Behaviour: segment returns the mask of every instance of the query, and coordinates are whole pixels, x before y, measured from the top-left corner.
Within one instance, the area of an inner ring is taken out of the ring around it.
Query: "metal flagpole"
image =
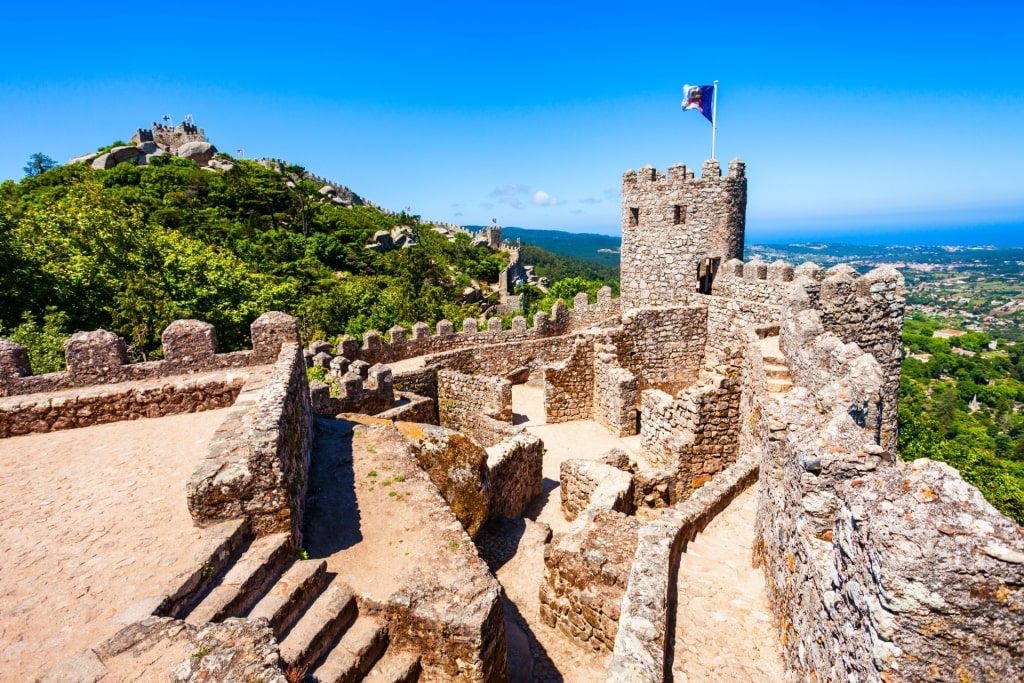
[[[715,141],[717,129],[717,112],[718,90],[718,85],[719,81],[715,79],[714,83],[713,100],[713,108],[712,119],[713,127],[712,138],[711,159],[715,161]]]

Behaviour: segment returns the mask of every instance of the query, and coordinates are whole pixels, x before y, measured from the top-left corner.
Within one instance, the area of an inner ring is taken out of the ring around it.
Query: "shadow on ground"
[[[316,432],[312,452],[303,531],[303,544],[311,558],[325,558],[359,543],[362,539],[359,510],[356,497],[352,455],[352,424],[344,420],[328,418],[316,418]]]
[[[552,492],[559,486],[559,482],[555,480],[545,477],[542,482],[542,488],[541,493],[532,499],[523,514],[532,521],[536,521],[538,517],[544,509],[547,504]]]

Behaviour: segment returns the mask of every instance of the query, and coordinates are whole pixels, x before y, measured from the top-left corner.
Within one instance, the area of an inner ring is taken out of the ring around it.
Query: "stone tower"
[[[621,295],[624,308],[681,305],[695,292],[710,293],[711,282],[720,263],[743,256],[747,189],[744,163],[736,158],[730,163],[728,176],[722,177],[719,162],[714,160],[705,161],[700,179],[683,165],[671,166],[665,174],[649,166],[624,173],[622,185]]]

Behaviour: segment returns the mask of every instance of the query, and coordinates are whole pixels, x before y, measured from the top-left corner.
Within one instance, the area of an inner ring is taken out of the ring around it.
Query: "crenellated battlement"
[[[691,182],[696,183],[711,181],[736,180],[745,179],[745,163],[737,158],[730,162],[726,176],[722,176],[720,163],[716,160],[707,160],[703,163],[700,177],[695,177],[694,171],[683,164],[675,164],[671,166],[664,172],[651,166],[644,166],[636,170],[630,169],[623,173],[623,190],[662,190]]]
[[[64,343],[66,371],[37,375],[32,374],[29,354],[25,347],[0,338],[0,396],[15,396],[158,378],[227,369],[269,364],[275,362],[283,343],[298,342],[298,328],[294,318],[279,312],[267,312],[256,319],[250,327],[253,347],[250,351],[218,353],[216,331],[212,325],[198,320],[178,320],[170,324],[161,335],[164,360],[135,363],[128,362],[127,344],[122,337],[104,330],[76,333]]]
[[[555,303],[550,314],[542,311],[535,313],[532,327],[528,327],[526,318],[522,316],[513,317],[511,329],[503,329],[502,319],[494,317],[487,319],[483,326],[477,318],[468,318],[462,321],[457,333],[455,323],[446,319],[437,322],[433,336],[430,326],[421,322],[414,324],[410,330],[399,326],[388,329],[386,341],[380,331],[372,330],[365,332],[361,341],[346,334],[337,345],[337,354],[351,360],[360,360],[370,364],[391,362],[478,346],[510,343],[563,335],[608,321],[616,322],[620,313],[619,300],[612,298],[611,287],[603,287],[598,292],[596,301],[590,304],[584,291],[574,298],[574,308],[569,310],[561,300]]]

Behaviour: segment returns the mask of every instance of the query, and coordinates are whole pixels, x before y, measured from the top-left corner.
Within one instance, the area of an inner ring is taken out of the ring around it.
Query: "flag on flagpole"
[[[171,119],[170,115],[166,115],[166,113],[163,117],[163,119],[164,121],[169,123],[171,120]]]
[[[244,157],[244,153],[245,155],[244,149],[239,148],[239,149],[236,150],[236,154],[240,157]]]
[[[714,125],[713,102],[715,91],[715,85],[684,85],[682,89],[683,91],[683,98],[681,106],[683,110],[698,110]]]

